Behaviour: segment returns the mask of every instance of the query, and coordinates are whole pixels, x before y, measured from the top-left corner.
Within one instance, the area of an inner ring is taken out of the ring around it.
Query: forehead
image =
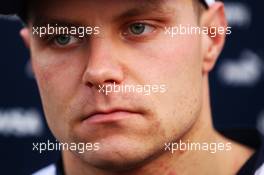
[[[43,1],[36,1],[32,2],[29,8],[30,10],[30,16],[34,18],[47,17],[59,17],[76,18],[80,19],[89,17],[93,18],[98,17],[105,17],[112,18],[116,16],[127,17],[143,14],[150,13],[154,13],[167,14],[182,11],[182,4],[185,4],[187,6],[193,6],[192,0],[139,0],[95,0],[97,1],[91,0],[50,0],[46,1],[42,0]],[[36,18],[35,21],[39,21]]]
[[[95,0],[97,1],[91,0],[41,0],[39,1],[32,1],[28,4],[30,4],[30,10],[31,10],[35,12],[43,12],[44,9],[64,8],[69,7],[82,7],[82,8],[87,10],[87,12],[92,11],[93,11],[95,7],[96,9],[105,10],[110,8],[113,9],[117,9],[123,7],[135,7],[148,9],[150,8],[154,10],[157,10],[161,8],[166,4],[170,2],[175,2],[178,0],[109,0]],[[101,13],[106,11],[98,11],[98,13]]]

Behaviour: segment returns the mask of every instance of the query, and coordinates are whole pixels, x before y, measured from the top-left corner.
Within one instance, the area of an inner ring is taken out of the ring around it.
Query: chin
[[[142,165],[148,160],[150,156],[148,155],[152,155],[149,151],[149,150],[144,143],[137,143],[130,141],[131,142],[126,142],[123,140],[114,140],[117,142],[112,141],[108,143],[106,139],[101,145],[101,147],[99,151],[87,152],[83,154],[80,154],[79,157],[85,162],[97,168],[112,171],[124,171],[133,169]]]

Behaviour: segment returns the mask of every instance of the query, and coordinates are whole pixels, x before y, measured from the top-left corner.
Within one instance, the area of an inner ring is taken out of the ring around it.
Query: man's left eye
[[[155,29],[155,27],[151,25],[143,23],[134,23],[129,25],[127,31],[123,34],[127,35],[131,35],[136,36],[146,35],[153,32]]]

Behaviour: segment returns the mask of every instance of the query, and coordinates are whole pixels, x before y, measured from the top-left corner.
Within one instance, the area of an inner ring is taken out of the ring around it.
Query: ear
[[[205,10],[201,17],[200,23],[203,28],[205,27],[209,30],[208,34],[203,34],[202,39],[203,69],[203,73],[209,73],[213,68],[223,48],[225,41],[227,29],[227,21],[225,15],[224,8],[224,4],[221,2],[216,2],[210,6],[208,10]]]
[[[24,41],[25,46],[30,49],[31,44],[30,43],[30,32],[29,28],[25,27],[21,29],[20,32],[20,36],[21,36],[23,41]],[[35,72],[34,74],[34,69],[32,65],[33,64],[30,64],[31,69],[34,76]],[[32,63],[31,61],[30,59],[30,63],[31,63]]]
[[[26,27],[22,28],[20,31],[20,35],[22,38],[26,47],[29,48],[30,48],[30,32],[28,28]]]

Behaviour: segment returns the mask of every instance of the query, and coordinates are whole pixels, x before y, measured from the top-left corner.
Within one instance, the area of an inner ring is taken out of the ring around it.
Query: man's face
[[[46,117],[49,126],[56,138],[62,142],[96,142],[100,143],[100,150],[76,154],[85,161],[99,167],[124,167],[140,163],[164,151],[164,144],[178,139],[187,132],[197,119],[200,113],[202,101],[203,62],[201,52],[202,40],[200,35],[179,35],[172,37],[164,32],[165,27],[184,25],[198,26],[198,19],[191,0],[167,0],[161,1],[115,0],[111,1],[103,0],[95,1],[89,0],[83,1],[70,0],[66,1],[50,1],[38,5],[39,11],[36,7],[32,14],[38,19],[45,20],[60,21],[71,24],[76,23],[82,26],[100,27],[100,34],[88,36],[83,39],[79,39],[74,36],[67,38],[41,38],[31,35],[29,41],[34,72],[40,91]],[[106,95],[98,91],[100,85],[110,84],[114,82],[119,85],[156,85],[165,84],[167,91],[163,93],[152,93],[148,96],[141,93],[113,93]],[[95,112],[101,113],[114,111],[120,112],[90,116]],[[34,17],[30,25],[34,22]]]

